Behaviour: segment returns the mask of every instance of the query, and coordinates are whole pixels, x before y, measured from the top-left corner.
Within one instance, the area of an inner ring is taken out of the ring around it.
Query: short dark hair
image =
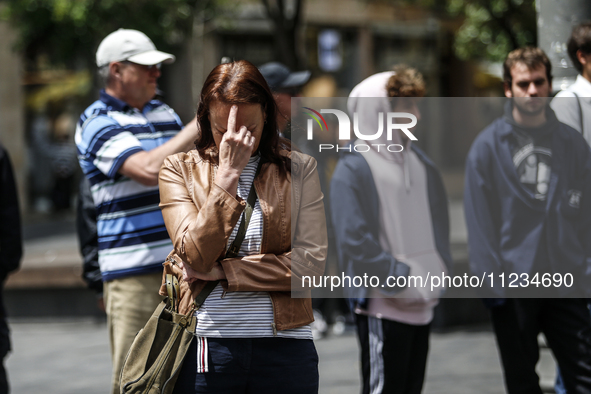
[[[586,22],[581,24],[574,27],[570,37],[567,43],[567,48],[569,56],[573,64],[580,74],[582,71],[582,65],[579,61],[577,57],[577,53],[580,49],[584,54],[591,54],[591,22]]]
[[[526,47],[520,48],[514,50],[509,53],[503,65],[503,75],[504,83],[511,87],[512,81],[511,69],[518,63],[522,63],[531,70],[539,67],[540,66],[544,66],[546,70],[546,74],[549,84],[552,81],[551,64],[548,57],[542,49],[535,47]]]

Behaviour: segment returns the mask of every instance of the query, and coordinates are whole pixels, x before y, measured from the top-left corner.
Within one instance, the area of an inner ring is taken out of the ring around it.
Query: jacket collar
[[[521,126],[514,121],[512,113],[513,107],[513,99],[509,98],[508,97],[504,105],[504,113],[501,118],[508,127],[505,127],[498,130],[498,132],[501,137],[505,137],[513,133],[513,127],[517,127],[522,129],[526,129],[525,127]],[[548,127],[554,129],[558,128],[559,122],[554,111],[550,106],[548,101],[545,111],[546,111],[546,123],[538,127]]]

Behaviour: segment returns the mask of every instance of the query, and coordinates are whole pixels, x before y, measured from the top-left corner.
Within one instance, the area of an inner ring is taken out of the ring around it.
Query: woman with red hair
[[[197,311],[196,339],[184,362],[175,389],[177,393],[314,393],[318,391],[318,358],[312,339],[310,324],[313,320],[309,290],[302,289],[301,276],[323,275],[327,241],[323,201],[314,158],[291,150],[290,142],[280,137],[276,125],[276,105],[267,84],[257,68],[246,60],[218,65],[205,80],[197,112],[200,131],[195,150],[170,156],[163,164],[159,179],[162,212],[168,232],[174,244],[174,252],[165,264],[165,271],[182,276],[180,313],[188,313],[194,300],[208,283],[214,282],[214,288]]]

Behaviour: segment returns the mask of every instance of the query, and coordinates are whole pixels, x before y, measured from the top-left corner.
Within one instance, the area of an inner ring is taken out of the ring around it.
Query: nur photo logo
[[[349,116],[343,111],[335,109],[320,109],[320,112],[309,107],[302,107],[304,113],[310,117],[307,121],[306,132],[307,130],[307,140],[312,141],[314,138],[315,123],[322,133],[329,132],[328,124],[325,118],[322,114],[330,114],[335,115],[338,123],[338,141],[350,141],[352,138],[351,130],[357,139],[363,141],[374,141],[378,140],[383,141],[382,137],[385,131],[387,141],[392,141],[395,132],[401,132],[405,134],[407,138],[413,141],[418,141],[415,136],[410,130],[417,125],[417,117],[411,113],[403,112],[379,112],[377,115],[377,130],[360,130],[359,113],[353,113],[353,127],[351,127],[351,121]],[[349,150],[353,149],[358,152],[366,152],[373,148],[379,150],[384,148],[393,153],[402,151],[405,148],[399,144],[362,144],[356,143],[353,147],[349,146],[344,147],[332,144],[319,144],[319,152],[326,150]],[[406,120],[408,121],[403,123],[400,122]]]

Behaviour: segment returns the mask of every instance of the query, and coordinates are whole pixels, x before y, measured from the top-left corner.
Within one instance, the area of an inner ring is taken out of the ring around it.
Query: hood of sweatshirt
[[[409,172],[405,158],[410,147],[410,139],[406,144],[402,139],[400,133],[396,132],[392,133],[392,139],[388,141],[386,131],[387,113],[392,111],[387,93],[386,86],[389,78],[396,73],[392,71],[388,71],[375,74],[367,78],[354,87],[349,96],[347,103],[347,107],[353,127],[357,118],[358,129],[362,134],[370,136],[376,134],[380,126],[380,113],[382,113],[381,118],[383,130],[382,135],[378,138],[374,140],[354,141],[352,145],[361,144],[384,144],[379,150],[372,146],[372,153],[376,153],[386,160],[404,165],[405,183],[408,191],[411,182]],[[404,151],[395,153],[388,151],[385,146],[395,144],[404,146]]]

